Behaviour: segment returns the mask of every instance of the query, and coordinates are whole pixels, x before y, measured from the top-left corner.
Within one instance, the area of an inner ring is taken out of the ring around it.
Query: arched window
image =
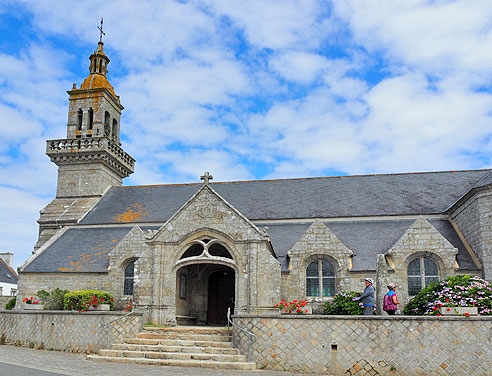
[[[108,111],[105,111],[104,131],[104,135],[107,136],[109,136],[111,132],[110,115]]]
[[[113,138],[116,142],[117,138],[118,131],[117,133],[117,127],[118,123],[116,119],[113,119],[112,130],[112,134]]]
[[[78,111],[77,118],[78,116],[77,126],[77,130],[79,130],[79,132],[82,128],[83,113],[82,109],[79,109]]]
[[[93,113],[94,113],[92,108],[91,107],[88,111],[89,117],[89,122],[88,129],[91,130],[93,129]]]
[[[134,285],[134,261],[130,261],[125,268],[124,283],[124,290],[123,294],[126,295],[133,295]]]
[[[335,296],[335,271],[332,263],[324,259],[318,259],[309,264],[306,269],[306,295],[309,297],[320,297]]]
[[[408,266],[407,272],[408,282],[408,292],[410,296],[417,295],[421,289],[427,286],[432,282],[438,282],[439,280],[438,269],[437,265],[433,260],[428,257],[419,257],[410,262]]]

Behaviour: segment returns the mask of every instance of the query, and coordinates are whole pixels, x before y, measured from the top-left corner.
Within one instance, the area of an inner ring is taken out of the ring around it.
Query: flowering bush
[[[28,298],[24,298],[23,301],[26,304],[39,304],[39,301],[38,300],[34,300],[34,298],[32,297]]]
[[[363,308],[362,303],[357,299],[361,294],[350,290],[349,292],[343,292],[336,294],[332,301],[329,301],[324,304],[324,309],[323,314],[328,315],[363,315]]]
[[[409,302],[405,307],[403,312],[407,315],[440,315],[442,309],[450,310],[454,307],[476,306],[480,315],[492,315],[492,284],[489,282],[478,277],[473,277],[466,275],[448,277],[446,280],[432,283],[422,290],[413,298]]]
[[[307,300],[294,300],[290,302],[285,301],[285,299],[282,299],[278,304],[274,306],[274,307],[278,308],[284,312],[292,313],[293,312],[299,314],[303,314],[308,312],[308,308],[305,308],[308,302]]]
[[[79,291],[73,291],[65,294],[64,299],[64,310],[76,310],[82,312],[89,310],[90,307],[96,307],[100,304],[110,304],[110,310],[113,310],[113,296],[107,292],[94,290],[81,290]]]
[[[123,311],[130,312],[134,311],[133,310],[134,304],[132,301],[130,301],[124,306]]]

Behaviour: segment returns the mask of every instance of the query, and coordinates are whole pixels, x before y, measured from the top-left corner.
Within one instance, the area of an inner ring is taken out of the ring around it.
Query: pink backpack
[[[383,305],[383,309],[384,311],[395,310],[397,309],[397,305],[393,303],[393,295],[390,295],[386,294],[385,296],[384,294]]]

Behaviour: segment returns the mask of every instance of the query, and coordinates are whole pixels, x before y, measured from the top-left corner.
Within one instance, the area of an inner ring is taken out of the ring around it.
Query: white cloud
[[[161,58],[169,58],[173,56],[177,49],[185,49],[205,41],[210,45],[215,37],[215,26],[213,20],[201,11],[199,7],[193,2],[187,3],[168,0],[164,1],[141,0],[137,3],[131,0],[111,1],[102,2],[93,0],[83,2],[47,0],[42,2],[25,1],[25,5],[32,10],[35,23],[48,34],[56,33],[67,35],[76,35],[86,42],[95,43],[99,34],[95,23],[99,21],[96,17],[104,14],[104,28],[106,32],[105,43],[113,49],[122,53],[125,58],[120,63],[135,67],[140,70],[145,70],[150,67],[150,63]]]
[[[243,180],[252,178],[251,174],[248,170],[246,166],[241,165],[235,158],[225,151],[213,149],[203,150],[205,149],[192,149],[187,151],[173,152],[168,152],[158,156],[160,159],[169,163],[173,166],[171,171],[169,171],[169,175],[176,177],[181,181],[199,182],[199,177],[206,171],[211,171],[217,181]]]
[[[0,216],[0,249],[3,251],[9,251],[14,253],[14,267],[20,266],[24,260],[28,258],[31,254],[33,246],[37,239],[38,227],[36,221],[39,217],[39,210],[46,205],[46,200],[41,199],[28,192],[0,186],[0,193],[2,197],[0,201],[0,212],[9,214]]]
[[[233,2],[226,0],[207,1],[215,10],[219,16],[224,15],[233,20],[244,32],[248,42],[259,48],[279,49],[295,47],[308,48],[317,47],[330,31],[329,25],[323,22],[326,18],[326,13],[328,9],[327,1],[303,0],[293,0],[289,1],[281,0],[268,1],[252,0]]]
[[[430,2],[423,0],[380,2],[365,0],[350,0],[333,3],[338,15],[349,22],[356,43],[360,43],[372,52],[383,51],[386,57],[433,75],[443,76],[457,70],[465,70],[472,74],[486,73],[489,81],[492,69],[488,62],[492,59],[492,26],[490,22],[492,15],[492,3],[487,0],[482,0],[471,2],[465,0],[459,1],[436,1]]]
[[[329,66],[327,59],[317,54],[295,51],[290,51],[274,58],[270,61],[270,65],[274,71],[276,71],[288,80],[304,84],[308,84],[315,80],[320,73]]]
[[[111,59],[109,78],[126,109],[122,118],[123,148],[137,158],[136,171],[128,181],[137,184],[196,181],[206,169],[219,181],[266,177],[254,167],[261,164],[272,178],[321,175],[334,170],[356,173],[390,172],[491,167],[492,133],[491,121],[492,99],[489,91],[475,88],[491,87],[491,2],[402,0],[384,3],[365,0],[335,2],[308,0],[271,1],[247,0],[241,2],[200,0],[191,2],[167,1],[65,1],[48,0],[40,2],[22,1],[33,23],[25,25],[41,41],[20,47],[17,54],[0,53],[0,176],[10,198],[29,202],[25,216],[11,226],[17,232],[23,222],[34,229],[38,211],[45,205],[36,197],[54,195],[56,168],[44,154],[45,139],[65,137],[68,103],[65,91],[87,74],[88,56],[96,45],[98,34],[94,8],[105,17],[105,49]],[[63,50],[59,40],[88,49],[83,56],[73,56]],[[16,215],[14,207],[4,207],[8,219]],[[25,244],[12,238],[20,250]]]

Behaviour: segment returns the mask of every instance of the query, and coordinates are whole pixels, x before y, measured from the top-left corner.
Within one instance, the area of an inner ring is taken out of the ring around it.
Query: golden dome
[[[84,81],[81,86],[80,89],[84,89],[88,90],[100,88],[106,88],[116,99],[116,95],[113,88],[105,76],[101,74],[95,73],[93,73],[88,76]]]

